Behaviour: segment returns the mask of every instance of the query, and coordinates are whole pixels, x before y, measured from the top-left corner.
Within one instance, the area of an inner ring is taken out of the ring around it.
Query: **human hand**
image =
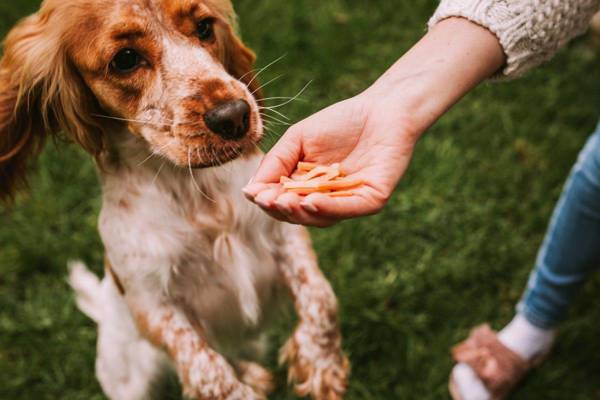
[[[333,105],[292,126],[265,157],[254,178],[244,190],[246,196],[275,218],[292,223],[322,227],[330,226],[343,219],[373,214],[382,210],[408,166],[417,140],[430,126],[454,104],[480,82],[496,72],[506,62],[503,50],[496,36],[481,26],[460,18],[449,18],[439,23],[372,86],[360,95]],[[364,180],[364,186],[352,190],[355,196],[334,198],[316,192],[304,198],[292,193],[285,192],[279,182],[281,176],[290,176],[300,160],[326,165],[340,162],[342,171],[349,177]]]
[[[408,165],[416,142],[420,134],[408,116],[398,112],[398,103],[387,97],[376,98],[369,91],[358,96],[333,105],[292,126],[268,154],[259,168],[251,184],[244,189],[245,195],[275,218],[294,223],[323,227],[332,225],[338,220],[377,213],[383,208]],[[335,198],[319,193],[315,193],[303,198],[294,193],[285,193],[279,182],[280,176],[289,176],[295,169],[299,161],[308,161],[326,165],[340,162],[341,170],[350,177],[362,180],[365,184],[353,190],[355,196]]]

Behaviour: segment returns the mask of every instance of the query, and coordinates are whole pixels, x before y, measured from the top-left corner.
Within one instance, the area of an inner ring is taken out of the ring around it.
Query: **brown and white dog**
[[[153,384],[170,366],[176,371],[187,396],[197,399],[263,399],[272,387],[270,373],[254,362],[258,349],[257,342],[270,314],[289,293],[299,316],[299,325],[281,352],[299,394],[327,400],[343,398],[349,366],[342,351],[335,294],[318,267],[306,230],[272,220],[245,200],[241,191],[262,158],[256,146],[262,135],[258,87],[252,68],[254,56],[235,35],[235,17],[230,0],[45,0],[39,12],[23,20],[8,34],[0,67],[0,195],[7,201],[26,183],[25,170],[29,161],[38,153],[46,137],[62,132],[96,158],[103,190],[103,205],[98,225],[106,250],[106,275],[101,282],[81,264],[73,264],[70,277],[80,308],[99,324],[96,371],[104,392],[112,399],[132,400],[152,398]]]

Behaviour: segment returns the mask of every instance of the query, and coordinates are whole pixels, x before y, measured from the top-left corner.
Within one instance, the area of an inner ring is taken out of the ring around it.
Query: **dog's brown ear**
[[[263,98],[263,94],[259,82],[253,69],[256,58],[255,53],[247,47],[242,42],[231,26],[226,26],[225,31],[224,38],[221,52],[224,64],[229,73],[236,78],[247,84],[254,97],[260,102]]]
[[[26,174],[27,166],[40,151],[47,137],[62,131],[68,132],[72,138],[93,154],[98,154],[102,146],[100,128],[95,125],[89,109],[93,103],[88,97],[88,92],[74,69],[70,67],[62,43],[63,36],[56,21],[51,21],[54,10],[48,10],[31,16],[20,22],[8,35],[4,44],[4,55],[0,62],[0,201],[9,202],[14,199],[15,193],[27,184]]]
[[[41,114],[41,88],[38,82],[33,82],[40,78],[33,76],[32,65],[29,54],[37,48],[35,41],[40,35],[40,22],[38,16],[31,16],[20,23],[11,31],[6,39],[4,47],[4,55],[0,63],[0,201],[12,200],[16,191],[26,185],[26,168],[31,158],[38,154],[48,134],[48,130]]]

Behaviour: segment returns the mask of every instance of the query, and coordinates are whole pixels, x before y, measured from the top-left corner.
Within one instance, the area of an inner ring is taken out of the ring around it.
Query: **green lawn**
[[[386,210],[376,217],[348,222],[328,230],[313,231],[322,266],[340,298],[345,347],[354,365],[348,399],[447,399],[447,377],[452,365],[449,350],[473,325],[487,320],[499,328],[511,318],[562,184],[578,152],[598,120],[600,100],[600,53],[586,37],[577,40],[551,63],[516,82],[487,84],[475,91],[439,122],[420,143],[412,167]],[[74,146],[49,145],[31,174],[33,191],[21,197],[12,211],[0,208],[0,399],[104,399],[94,376],[95,326],[77,311],[65,280],[67,259],[80,258],[101,271],[102,249],[95,227],[100,204],[99,190],[91,160]],[[434,11],[435,0],[295,0],[237,0],[244,38],[257,52],[262,66],[282,55],[288,55],[263,75],[264,82],[284,72],[285,76],[266,88],[269,96],[291,96],[309,80],[314,80],[303,101],[289,106],[285,111],[294,121],[365,88],[424,32],[426,19]],[[600,279],[586,285],[550,361],[527,380],[514,399],[600,399],[600,301]],[[0,32],[3,36],[18,18],[36,9],[38,0],[0,1]],[[272,399],[294,399],[285,388],[284,372],[278,368],[280,389]],[[280,328],[273,333],[273,345],[281,345],[287,332]],[[276,366],[274,352],[270,364]]]

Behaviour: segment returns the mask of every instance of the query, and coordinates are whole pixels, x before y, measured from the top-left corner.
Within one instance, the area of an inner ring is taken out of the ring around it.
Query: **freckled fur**
[[[258,109],[261,95],[252,71],[255,56],[235,35],[235,16],[229,0],[46,0],[38,13],[22,21],[8,36],[0,66],[0,199],[9,200],[25,182],[26,166],[40,149],[46,137],[62,131],[97,159],[104,203],[99,218],[99,230],[106,249],[106,275],[101,281],[78,262],[71,266],[70,282],[76,292],[78,306],[98,324],[96,375],[107,396],[114,400],[140,400],[149,398],[166,370],[176,371],[187,396],[196,399],[250,400],[263,398],[273,389],[270,373],[254,362],[261,354],[257,341],[285,298],[292,298],[300,323],[280,354],[290,366],[290,380],[296,382],[296,392],[321,400],[340,400],[345,392],[349,365],[342,351],[335,295],[318,267],[306,229],[274,221],[244,199],[241,191],[262,158],[256,147],[263,129]],[[201,118],[207,111],[224,102],[243,98],[251,105],[250,131],[242,141],[227,141],[210,132]],[[110,66],[112,57],[122,48],[135,48],[146,60],[135,72],[118,75]],[[192,34],[196,20],[207,17],[215,19],[215,38],[204,43]],[[97,115],[131,120],[126,122],[101,118]]]

